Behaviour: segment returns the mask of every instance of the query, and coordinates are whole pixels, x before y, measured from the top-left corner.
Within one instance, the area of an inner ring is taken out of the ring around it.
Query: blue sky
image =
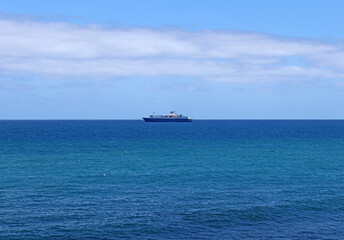
[[[199,0],[177,1],[107,1],[103,0],[45,1],[0,1],[0,119],[137,119],[152,112],[165,113],[173,109],[197,119],[344,119],[344,71],[344,50],[342,29],[344,1],[205,1]]]

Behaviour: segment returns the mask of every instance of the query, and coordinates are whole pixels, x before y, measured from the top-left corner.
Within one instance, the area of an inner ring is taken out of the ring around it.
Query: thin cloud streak
[[[140,75],[145,76],[173,75],[180,76],[191,76],[213,81],[236,82],[261,82],[310,80],[320,78],[343,78],[344,46],[338,43],[327,43],[316,40],[293,38],[283,38],[265,34],[229,31],[186,31],[174,29],[122,28],[108,28],[97,25],[82,26],[64,23],[46,23],[30,21],[0,20],[0,71],[6,74],[28,74],[42,76],[49,78],[62,78],[67,77],[101,79],[107,79],[122,76]],[[302,59],[302,64],[286,61],[291,57],[297,57]]]

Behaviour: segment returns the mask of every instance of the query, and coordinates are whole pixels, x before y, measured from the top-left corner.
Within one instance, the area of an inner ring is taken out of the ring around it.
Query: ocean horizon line
[[[343,121],[344,119],[331,118],[325,119],[327,118],[293,118],[289,119],[285,118],[286,119],[280,118],[268,118],[246,119],[245,118],[239,119],[230,119],[226,118],[208,119],[199,118],[195,119],[192,119],[192,121]],[[105,119],[98,118],[100,119],[92,118],[88,119],[86,118],[82,119],[82,118],[78,119],[80,118],[63,119],[65,118],[58,119],[52,118],[46,119],[42,119],[36,118],[38,119],[0,119],[0,121],[143,121],[141,117],[141,119],[134,118],[132,119],[130,118],[126,119],[104,118]]]

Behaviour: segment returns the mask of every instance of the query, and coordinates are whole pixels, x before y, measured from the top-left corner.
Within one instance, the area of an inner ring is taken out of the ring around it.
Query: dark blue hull
[[[185,119],[171,118],[147,118],[143,117],[143,120],[146,122],[190,122],[193,120],[189,119]]]

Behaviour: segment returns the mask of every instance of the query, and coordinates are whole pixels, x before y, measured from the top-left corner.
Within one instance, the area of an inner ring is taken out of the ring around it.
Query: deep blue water
[[[141,121],[0,121],[0,239],[219,239],[344,239],[344,121],[195,121],[191,123],[145,123]]]

